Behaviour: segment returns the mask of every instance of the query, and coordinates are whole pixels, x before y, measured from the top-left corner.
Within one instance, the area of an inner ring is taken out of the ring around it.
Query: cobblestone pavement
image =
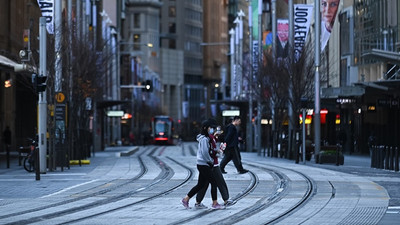
[[[41,174],[41,179],[36,182],[34,173],[27,173],[18,163],[14,156],[9,169],[5,168],[4,157],[0,163],[0,224],[190,224],[369,224],[396,224],[399,219],[398,194],[399,173],[368,168],[368,158],[361,156],[345,156],[345,165],[339,166],[325,164],[321,165],[310,162],[296,164],[288,160],[259,156],[255,153],[241,153],[244,166],[251,171],[245,174],[238,174],[231,161],[228,165],[224,177],[229,188],[230,198],[237,203],[223,210],[212,210],[210,206],[211,202],[210,193],[207,192],[203,202],[209,208],[197,210],[194,206],[195,198],[190,201],[191,209],[184,209],[180,202],[182,198],[197,182],[196,160],[194,155],[196,150],[196,143],[185,143],[181,146],[165,146],[123,147],[108,148],[103,152],[97,152],[95,156],[90,158],[90,165],[75,165],[68,169],[54,171]],[[220,195],[218,201],[222,203]]]

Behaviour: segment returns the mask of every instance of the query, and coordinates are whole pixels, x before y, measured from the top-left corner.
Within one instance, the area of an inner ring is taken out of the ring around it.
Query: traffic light
[[[46,84],[47,76],[39,76],[36,74],[32,74],[32,80],[33,86],[34,88],[37,93],[44,92],[46,89]]]
[[[150,80],[146,80],[145,83],[144,87],[144,91],[148,92],[152,92],[153,88],[152,81]]]

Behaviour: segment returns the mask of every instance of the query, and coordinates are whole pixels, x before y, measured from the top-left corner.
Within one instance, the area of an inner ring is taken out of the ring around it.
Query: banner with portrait
[[[321,44],[321,52],[324,50],[329,40],[330,35],[332,31],[338,9],[339,8],[340,0],[321,0],[320,13],[321,11],[321,32],[320,36]]]

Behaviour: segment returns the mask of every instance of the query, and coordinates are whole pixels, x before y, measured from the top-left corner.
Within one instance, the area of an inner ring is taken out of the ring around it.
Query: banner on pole
[[[301,4],[298,4],[294,5],[294,48],[295,60],[297,61],[301,55],[303,48],[305,45],[307,38],[309,30],[311,19],[312,17],[313,5]]]
[[[323,51],[327,44],[335,21],[337,12],[339,7],[340,0],[321,0],[320,13],[321,11],[321,34],[320,38],[321,42],[321,52]]]
[[[283,49],[284,49],[288,41],[289,37],[289,20],[287,19],[278,19],[277,22],[277,32],[278,38],[280,42]]]
[[[42,13],[42,16],[46,18],[46,27],[49,34],[54,34],[54,19],[53,21],[54,15],[54,0],[37,0],[38,2],[39,7]]]

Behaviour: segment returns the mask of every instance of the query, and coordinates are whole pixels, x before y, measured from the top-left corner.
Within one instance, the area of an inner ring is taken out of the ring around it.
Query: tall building
[[[123,0],[119,9],[123,16],[119,22],[119,35],[120,33],[119,45],[121,60],[120,64],[121,92],[121,100],[131,101],[130,107],[123,109],[131,113],[132,117],[129,124],[124,124],[122,128],[123,137],[127,137],[129,132],[134,132],[138,140],[142,140],[141,135],[149,135],[151,118],[153,116],[161,113],[161,76],[159,35],[160,27],[160,12],[162,4],[159,0]],[[142,85],[148,80],[152,81],[153,92],[146,92],[141,88],[123,88],[127,85]]]
[[[41,14],[36,0],[15,0],[13,1],[1,1],[0,6],[0,130],[2,133],[6,126],[10,127],[12,134],[12,144],[11,149],[17,149],[16,145],[22,145],[28,137],[32,138],[36,133],[36,129],[37,125],[36,120],[36,95],[31,82],[32,73],[28,71],[14,72],[14,66],[21,65],[22,61],[19,55],[20,50],[26,50],[30,49],[32,53],[32,57],[23,63],[31,65],[38,64],[38,56],[36,53],[39,49],[39,45],[37,39],[39,27],[39,18]]]
[[[182,25],[179,21],[180,16],[177,15],[177,7],[178,1],[164,1],[161,11],[160,30],[160,42],[161,46],[160,50],[162,82],[162,112],[170,116],[175,121],[178,126],[183,119],[183,107],[182,103],[183,99],[184,81],[184,49],[177,46],[178,32],[181,36],[182,33],[177,31],[182,29]],[[178,129],[180,133],[180,127]]]
[[[357,0],[355,1],[342,1],[340,11],[338,15],[339,23],[339,36],[335,35],[330,46],[330,53],[334,58],[329,58],[329,65],[339,60],[340,64],[340,72],[336,75],[334,71],[330,71],[331,77],[336,82],[329,82],[331,87],[321,89],[324,97],[333,99],[339,114],[337,116],[340,120],[340,130],[346,131],[347,141],[343,149],[348,152],[368,152],[367,141],[370,134],[376,134],[379,145],[398,146],[399,144],[397,137],[400,131],[399,110],[400,65],[399,42],[398,15],[400,4],[395,0],[370,1],[366,0]]]
[[[183,81],[181,84],[178,80],[178,85],[182,84],[182,119],[185,124],[187,129],[196,132],[192,127],[205,118],[205,112],[206,108],[205,101],[205,91],[203,87],[203,82],[202,78],[203,72],[203,59],[201,42],[203,42],[203,1],[199,0],[178,0],[174,1],[163,1],[161,17],[161,36],[160,38],[161,48],[165,49],[183,51]],[[181,68],[178,64],[173,66],[177,68]],[[179,53],[175,52],[179,58]]]
[[[203,73],[204,85],[207,89],[207,97],[206,101],[207,105],[207,116],[216,117],[220,115],[217,103],[210,104],[210,99],[221,100],[226,96],[226,88],[229,81],[228,72],[229,67],[228,60],[229,53],[228,14],[228,1],[221,1],[205,0],[203,3],[204,14],[203,23],[204,26],[203,31],[203,41],[202,45],[203,55]]]

